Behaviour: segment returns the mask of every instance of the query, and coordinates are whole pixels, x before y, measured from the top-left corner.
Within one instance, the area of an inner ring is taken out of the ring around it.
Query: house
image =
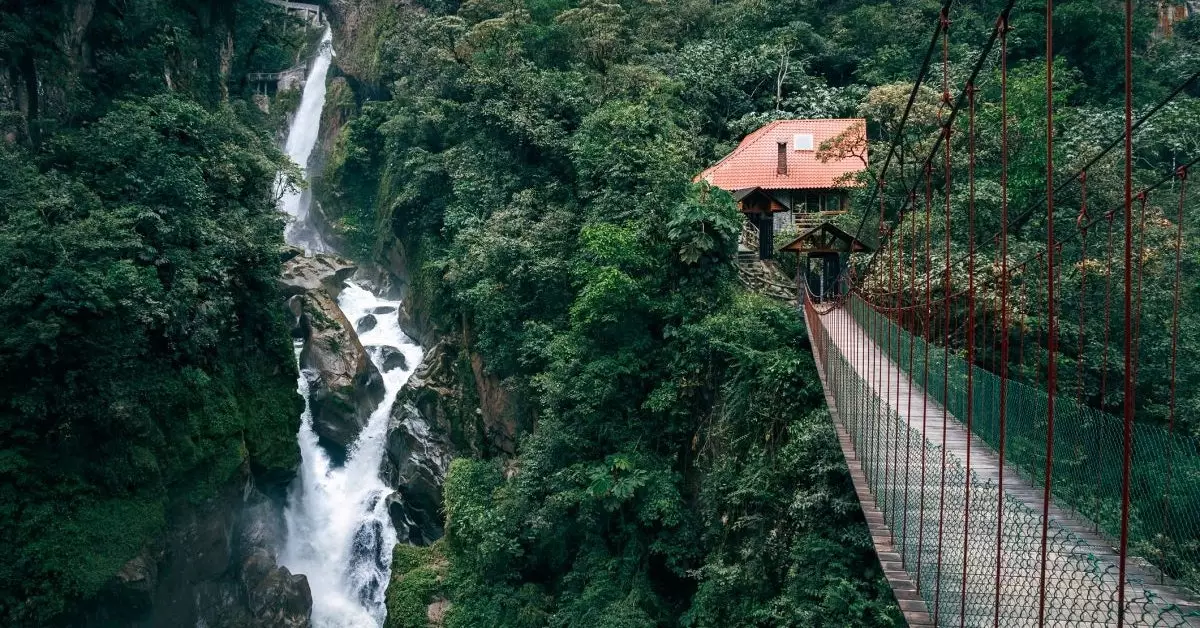
[[[818,225],[833,216],[848,211],[846,188],[854,185],[852,175],[865,169],[868,165],[864,119],[799,119],[774,121],[747,136],[734,151],[695,178],[733,193],[747,219],[747,232],[742,242],[757,249],[762,259],[771,258],[774,231],[786,228],[806,228]],[[826,143],[827,160],[823,161],[817,155]]]

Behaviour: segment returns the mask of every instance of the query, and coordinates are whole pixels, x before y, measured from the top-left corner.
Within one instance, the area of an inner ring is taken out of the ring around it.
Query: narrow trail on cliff
[[[393,490],[380,476],[380,467],[384,460],[389,420],[398,393],[422,361],[422,348],[402,331],[396,314],[401,302],[382,298],[357,283],[347,282],[336,302],[348,321],[357,322],[353,331],[367,351],[369,359],[382,376],[386,393],[348,451],[345,463],[339,466],[319,442],[314,428],[310,392],[320,374],[302,365],[297,389],[306,400],[298,437],[302,458],[300,471],[289,490],[285,512],[287,535],[280,561],[293,572],[307,575],[313,596],[312,622],[316,628],[373,628],[382,625],[386,616],[385,593],[390,574],[391,557],[398,538],[388,510]],[[287,137],[286,152],[308,175],[306,166],[316,143],[326,91],[326,77],[333,55],[330,30],[326,31],[304,87],[301,104]],[[310,254],[333,252],[310,217],[311,196],[307,192],[282,194],[281,208],[290,217],[284,240]],[[399,367],[385,358],[398,350],[405,358]],[[297,341],[296,355],[299,362],[303,340]],[[361,322],[370,319],[374,326]]]

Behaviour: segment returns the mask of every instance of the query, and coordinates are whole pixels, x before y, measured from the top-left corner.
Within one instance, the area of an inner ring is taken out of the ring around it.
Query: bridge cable
[[[865,206],[872,207],[876,195],[880,196],[881,209],[880,222],[884,221],[882,190],[884,188],[888,169],[900,141],[902,140],[905,126],[933,57],[941,30],[944,25],[940,19],[933,33],[921,66],[918,72],[904,110],[889,148],[888,152],[872,193]],[[865,211],[855,232],[855,239],[860,239],[861,233],[866,221],[867,215]],[[939,15],[948,15],[954,0],[944,0]]]
[[[965,457],[963,553],[962,584],[960,602],[960,626],[965,626],[967,582],[969,560],[971,463],[974,404],[974,392],[973,381],[975,356],[975,290],[974,267],[975,245],[975,210],[976,120],[976,97],[977,89],[971,82],[967,87],[969,102],[968,145],[968,208],[968,252],[972,263],[969,264],[967,297],[968,305],[968,320],[966,328],[967,359],[966,364],[967,374],[966,425],[967,432]],[[944,422],[948,421],[948,417],[944,417]]]
[[[1151,108],[1137,118],[1131,128],[1136,131],[1159,111],[1185,91],[1200,75],[1200,69],[1191,74]],[[1069,177],[1060,178],[1061,182],[1054,189],[1055,194],[1061,194],[1067,187],[1086,176],[1085,172],[1090,169],[1096,164],[1125,138],[1124,130],[1120,135],[1112,140],[1103,148],[1087,161],[1079,170]],[[1026,219],[1047,199],[1044,195],[1021,212],[1018,219],[1009,220],[1010,231],[1021,227]],[[982,242],[994,244],[998,243],[999,231]],[[954,260],[954,266],[959,267],[967,260],[965,253]],[[1174,178],[1174,170],[1168,179]]]
[[[1001,37],[1001,24],[1008,28],[1010,13],[1015,5],[1015,0],[1008,0],[1003,8],[987,41],[978,56],[966,84],[976,84],[977,78],[990,55],[992,48]],[[965,103],[965,92],[960,92],[953,104],[944,126],[953,126],[959,112]],[[940,133],[922,164],[921,168],[930,167],[939,152],[944,135]],[[919,177],[908,191],[909,204],[901,206],[897,213],[897,221],[904,213],[906,208],[911,206],[913,195],[920,183]],[[868,266],[874,263],[878,250],[872,256]],[[928,56],[921,72],[922,78],[928,62]],[[880,222],[886,222],[886,216],[881,213]],[[919,82],[914,88],[914,95],[919,87]]]
[[[1051,488],[1053,471],[1055,411],[1057,370],[1057,332],[1055,282],[1056,244],[1054,226],[1054,158],[1053,47],[1053,0],[1046,0],[1046,32],[1045,36],[1046,74],[1046,205],[1047,227],[1047,261],[1046,265],[1047,289],[1047,398],[1046,462],[1044,474],[1039,591],[1039,626],[1045,626],[1047,558]]]
[[[1076,220],[1076,224],[1081,240],[1081,254],[1079,295],[1077,308],[1078,312],[1077,374],[1077,383],[1076,402],[1081,408],[1084,404],[1085,381],[1084,376],[1085,330],[1084,326],[1087,295],[1088,250],[1087,203],[1087,175],[1085,170],[1080,176],[1081,192],[1081,201],[1080,210]]]
[[[1007,423],[1006,408],[1009,340],[1008,295],[1008,185],[1009,142],[1008,133],[1008,34],[1010,29],[1006,12],[1000,26],[1001,116],[1001,233],[1000,254],[1001,262],[1000,285],[1000,324],[1001,344],[999,394],[999,438],[998,445],[999,467],[996,538],[995,587],[994,627],[999,628],[1003,550],[1004,479]]]
[[[1122,470],[1121,522],[1119,544],[1117,628],[1124,628],[1124,617],[1130,506],[1130,484],[1132,471],[1134,394],[1131,322],[1132,316],[1132,194],[1133,190],[1132,175],[1133,156],[1132,137],[1133,105],[1133,0],[1125,0],[1125,69],[1124,74],[1125,110],[1124,217],[1125,228],[1124,259],[1124,293],[1123,297],[1125,337],[1124,342],[1124,367],[1123,432],[1124,440]]]
[[[1173,465],[1173,457],[1174,447],[1170,446],[1174,431],[1177,407],[1177,367],[1179,328],[1179,314],[1181,298],[1181,283],[1183,224],[1187,185],[1187,167],[1177,169],[1180,186],[1175,241],[1175,275],[1173,295],[1170,371],[1170,383],[1168,409],[1168,440],[1165,485],[1163,496],[1163,520],[1162,529],[1167,531],[1167,525],[1170,520],[1170,496]]]
[[[940,482],[937,566],[935,584],[934,620],[936,624],[940,608],[940,597],[943,560],[943,527],[945,488],[945,476],[947,425],[943,419],[941,473]],[[942,70],[943,104],[948,103],[950,99],[949,88],[949,32],[951,24],[948,13],[943,13],[941,17],[942,23]],[[951,146],[948,137],[945,144],[944,181],[946,214],[947,218],[946,231],[947,245],[949,241],[950,173]],[[922,454],[921,535],[924,540],[924,523],[926,455],[927,448],[923,445]],[[927,249],[926,264],[930,267],[926,277],[926,310],[928,319],[930,307],[930,279],[932,264],[928,242],[931,237],[929,231],[929,225],[927,221]],[[923,396],[922,419],[922,435],[926,433],[928,406],[928,385]],[[925,369],[927,382],[929,365],[929,335],[925,343]],[[947,282],[945,293],[945,310],[948,316],[950,305],[950,290]],[[947,400],[948,396],[944,387],[943,392],[943,402]],[[949,332],[948,318],[945,328],[948,336]]]

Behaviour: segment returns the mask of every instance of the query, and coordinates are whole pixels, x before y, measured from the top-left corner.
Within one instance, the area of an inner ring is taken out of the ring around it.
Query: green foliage
[[[391,581],[388,586],[386,599],[387,613],[385,628],[426,628],[429,624],[427,607],[441,594],[446,565],[442,550],[442,542],[426,547],[398,544],[393,552]]]
[[[323,203],[362,252],[378,253],[401,241],[417,290],[443,328],[456,330],[509,391],[525,399],[520,425],[536,425],[512,461],[456,461],[446,483],[449,626],[525,626],[566,625],[813,626],[899,625],[834,441],[797,313],[740,294],[731,264],[741,223],[729,195],[688,181],[731,148],[739,137],[776,118],[868,115],[874,168],[894,136],[941,3],[803,0],[657,3],[558,0],[430,2],[399,11],[380,31],[380,82],[392,87],[392,99],[366,105],[339,137]],[[1062,38],[1054,72],[1061,128],[1083,128],[1060,143],[1059,164],[1082,163],[1120,121],[1111,111],[1115,57],[1098,51],[1119,49],[1106,3],[1067,0],[1060,4]],[[1019,11],[1010,40],[1010,207],[1036,202],[1043,182],[1044,100],[1038,12]],[[989,67],[980,81],[977,211],[982,234],[997,227],[999,146],[998,79]],[[911,115],[888,179],[898,196],[921,178],[920,166],[938,134],[941,89],[933,75]],[[1139,82],[1150,95],[1177,81],[1195,51],[1187,34],[1173,42],[1147,42],[1149,6],[1138,11]],[[975,60],[1003,2],[982,0],[956,4],[949,56],[953,79]],[[1191,105],[1186,101],[1167,111],[1181,123],[1142,130],[1147,162],[1165,165],[1191,147]],[[1096,166],[1096,202],[1111,199],[1111,163]],[[955,197],[964,197],[966,159],[952,162]],[[965,203],[953,202],[951,230],[965,238]],[[1036,219],[1030,237],[1014,239],[1014,249],[1028,250],[1038,240]],[[994,303],[987,281],[981,303]],[[916,213],[901,228],[918,227]]]
[[[384,251],[401,241],[417,293],[443,328],[455,328],[508,390],[524,399],[518,425],[534,425],[513,461],[456,459],[444,487],[448,525],[443,549],[449,569],[436,591],[450,600],[446,626],[862,625],[895,623],[899,618],[874,556],[826,416],[813,413],[822,400],[798,312],[741,295],[732,262],[742,221],[728,193],[689,182],[733,129],[774,104],[773,94],[755,93],[757,83],[773,78],[778,51],[769,38],[791,28],[799,45],[823,45],[784,11],[770,12],[768,29],[751,17],[761,5],[687,2],[678,5],[548,1],[511,4],[478,0],[428,13],[413,10],[394,22],[382,48],[392,60],[392,100],[367,104],[344,128],[319,194],[344,231],[364,253]],[[842,115],[853,93],[800,72],[790,77],[784,106],[818,115]],[[415,618],[430,589],[420,583],[403,616]],[[736,23],[732,33],[707,28]]]
[[[0,546],[10,558],[0,570],[0,615],[17,624],[42,623],[94,594],[163,527],[171,499],[202,500],[215,494],[248,459],[257,471],[288,471],[299,461],[294,440],[297,410],[291,359],[275,285],[281,224],[274,210],[273,180],[285,161],[264,136],[249,130],[227,106],[212,112],[178,95],[121,101],[112,112],[84,129],[57,134],[41,158],[6,144],[0,150],[0,281],[7,287],[0,302],[0,431],[4,464],[0,474]]]

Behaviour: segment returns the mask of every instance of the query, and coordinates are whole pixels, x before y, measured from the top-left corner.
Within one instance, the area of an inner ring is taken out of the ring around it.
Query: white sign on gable
[[[810,151],[814,150],[814,138],[813,134],[794,134],[794,151]]]

